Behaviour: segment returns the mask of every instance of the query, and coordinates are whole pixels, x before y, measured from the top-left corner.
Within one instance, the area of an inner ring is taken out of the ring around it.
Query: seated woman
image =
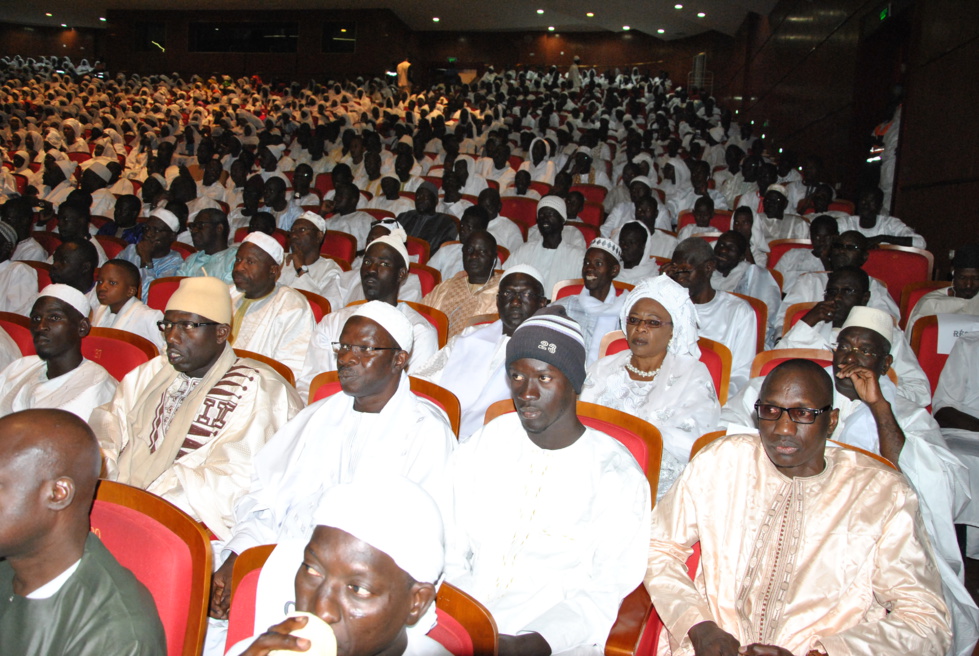
[[[580,399],[632,414],[656,426],[661,433],[664,447],[657,499],[662,497],[680,474],[688,461],[692,444],[703,434],[715,429],[719,421],[720,408],[709,371],[699,359],[697,316],[687,291],[667,276],[661,275],[638,284],[625,299],[620,322],[625,328],[630,350],[601,358],[589,368]]]

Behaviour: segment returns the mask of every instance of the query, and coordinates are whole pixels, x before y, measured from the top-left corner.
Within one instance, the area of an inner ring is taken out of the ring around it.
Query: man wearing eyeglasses
[[[94,410],[90,423],[101,443],[109,478],[145,489],[169,501],[206,525],[219,542],[229,539],[233,522],[233,504],[249,489],[256,453],[304,405],[293,387],[270,368],[254,360],[238,358],[229,344],[231,305],[227,284],[214,277],[185,278],[169,300],[163,318],[158,324],[166,345],[165,353],[127,374],[110,402]]]
[[[357,306],[333,344],[341,392],[312,404],[279,431],[256,458],[255,474],[249,491],[235,507],[235,521],[231,539],[223,546],[224,563],[215,574],[210,616],[225,620],[229,604],[231,573],[238,554],[251,547],[295,538],[308,539],[315,525],[313,518],[323,494],[333,486],[367,476],[383,481],[389,475],[403,476],[423,487],[436,501],[443,502],[449,489],[445,469],[456,442],[444,413],[430,402],[412,394],[406,369],[413,344],[413,324],[395,307],[379,300]]]
[[[925,526],[937,555],[938,566],[944,583],[945,600],[951,611],[956,644],[969,652],[979,635],[979,611],[961,583],[963,566],[952,521],[968,500],[967,472],[962,464],[949,450],[935,422],[923,407],[904,398],[885,374],[892,363],[891,340],[902,339],[889,316],[880,310],[857,306],[851,309],[836,338],[832,367],[835,383],[833,406],[838,409],[838,422],[830,432],[832,439],[881,455],[903,472],[918,494]],[[754,403],[761,398],[762,378],[756,378],[722,408],[721,421],[729,433],[762,428],[756,417]]]
[[[952,640],[951,622],[933,552],[919,510],[920,499],[903,475],[886,465],[849,449],[827,448],[827,439],[837,430],[842,412],[835,407],[832,379],[816,362],[791,359],[775,368],[761,385],[751,409],[761,435],[729,435],[709,445],[688,464],[680,478],[653,511],[646,586],[666,629],[660,640],[669,642],[672,653],[725,656],[812,656],[842,653],[885,653],[899,645],[902,653],[944,656]],[[702,550],[695,583],[691,580],[685,562],[697,542]],[[862,388],[869,370],[856,371],[849,360],[836,376],[857,377]]]

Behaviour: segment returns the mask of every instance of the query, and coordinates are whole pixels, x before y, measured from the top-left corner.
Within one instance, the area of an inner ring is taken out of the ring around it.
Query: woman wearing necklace
[[[720,408],[708,369],[700,362],[696,310],[685,290],[666,275],[644,280],[626,297],[620,319],[630,345],[628,350],[602,358],[589,368],[580,400],[598,404],[629,413],[655,425],[661,433],[664,447],[657,499],[661,498],[683,470],[695,439],[718,426]]]

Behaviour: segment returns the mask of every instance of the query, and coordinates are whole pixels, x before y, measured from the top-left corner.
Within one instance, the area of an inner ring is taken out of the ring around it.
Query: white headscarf
[[[698,319],[695,307],[690,299],[688,291],[668,276],[660,275],[639,283],[626,297],[620,316],[621,325],[626,326],[630,310],[641,299],[647,298],[657,301],[669,312],[673,325],[673,335],[667,347],[668,352],[677,355],[689,355],[699,359],[701,352],[697,343],[699,336],[697,327]]]

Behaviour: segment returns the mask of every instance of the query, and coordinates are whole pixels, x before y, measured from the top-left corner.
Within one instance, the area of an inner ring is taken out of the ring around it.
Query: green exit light
[[[881,10],[879,15],[880,21],[884,21],[885,20],[889,17],[890,13],[890,7],[888,6]]]
[[[448,63],[454,63],[458,60],[457,59],[456,57],[448,57]]]

